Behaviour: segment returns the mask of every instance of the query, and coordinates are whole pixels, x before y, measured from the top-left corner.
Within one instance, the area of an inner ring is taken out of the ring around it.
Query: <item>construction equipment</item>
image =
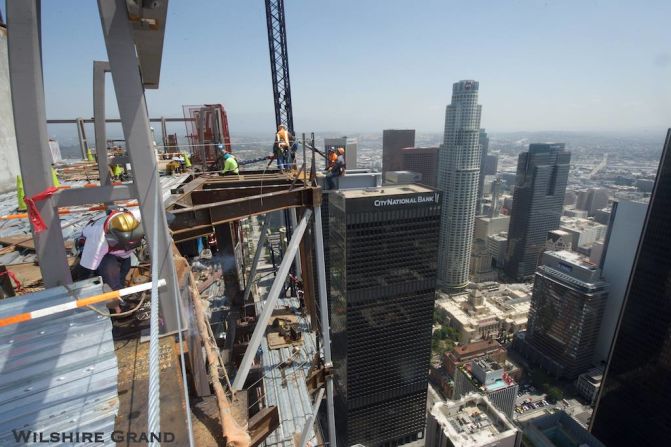
[[[226,111],[222,104],[206,104],[202,105],[183,105],[183,110],[189,143],[192,148],[193,157],[191,161],[197,165],[200,164],[202,171],[217,170],[221,168],[217,164],[222,163],[221,156],[221,149],[231,150],[231,142]]]
[[[294,129],[288,59],[286,29],[285,24],[284,0],[265,0],[267,26],[271,69],[273,88],[276,125],[276,129],[281,125],[285,125],[291,134],[295,136]]]

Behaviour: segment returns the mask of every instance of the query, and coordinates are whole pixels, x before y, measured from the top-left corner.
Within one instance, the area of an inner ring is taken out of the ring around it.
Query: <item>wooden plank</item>
[[[0,237],[0,244],[4,245],[4,248],[10,248],[6,246],[15,246],[19,248],[28,249],[34,251],[35,247],[34,241],[31,235],[13,235],[9,236]],[[71,240],[65,240],[65,246],[66,250],[72,250],[75,243]]]
[[[23,263],[21,264],[12,264],[6,266],[8,270],[15,274],[17,278],[21,283],[23,287],[28,287],[33,286],[42,281],[41,271],[40,270],[39,265],[32,263]],[[76,262],[76,258],[72,257],[68,257],[68,263],[71,267]]]

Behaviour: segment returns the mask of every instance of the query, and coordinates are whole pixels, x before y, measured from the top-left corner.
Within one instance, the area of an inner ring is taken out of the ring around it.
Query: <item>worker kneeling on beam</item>
[[[140,246],[144,236],[144,232],[140,223],[140,215],[139,210],[113,210],[105,217],[90,222],[84,227],[78,244],[81,248],[81,258],[77,267],[77,279],[81,279],[95,275],[102,277],[104,283],[114,290],[124,289],[126,279],[131,267],[131,253]],[[117,313],[122,312],[119,303],[114,303],[112,309]]]
[[[224,153],[223,157],[224,159],[224,168],[221,175],[239,175],[239,166],[255,163],[266,160],[270,160],[274,157],[271,155],[249,160],[242,161],[238,161],[236,157],[227,149]]]

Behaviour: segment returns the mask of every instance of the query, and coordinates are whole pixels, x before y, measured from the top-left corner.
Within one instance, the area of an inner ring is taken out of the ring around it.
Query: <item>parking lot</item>
[[[521,385],[516,400],[515,412],[519,415],[530,412],[542,409],[547,409],[555,406],[551,404],[546,400],[546,395],[538,391],[535,387],[528,385]]]

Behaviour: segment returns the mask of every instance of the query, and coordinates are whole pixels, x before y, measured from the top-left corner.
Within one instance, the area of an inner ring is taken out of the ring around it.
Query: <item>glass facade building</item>
[[[548,251],[543,254],[543,263],[538,267],[534,280],[533,292],[529,314],[527,331],[517,335],[514,342],[515,348],[533,363],[538,364],[545,370],[558,377],[573,379],[590,368],[608,296],[608,283],[601,278],[601,270],[576,253],[565,251]]]
[[[383,172],[397,171],[401,170],[402,162],[402,149],[408,147],[415,147],[415,129],[387,129],[383,131],[383,146],[382,169]]]
[[[437,247],[440,216],[440,192],[420,185],[409,185],[336,192],[329,197],[329,233],[331,279],[330,308],[333,358],[336,390],[335,407],[338,446],[362,444],[367,447],[399,445],[423,438],[425,425],[429,362],[431,353],[432,318],[435,294]]]
[[[507,276],[515,280],[526,280],[533,276],[546,242],[548,232],[559,228],[569,171],[571,153],[566,151],[563,143],[553,144],[530,144],[528,152],[519,154],[510,225],[508,232],[508,245],[504,269]]]
[[[671,200],[671,131],[668,132],[641,239],[637,252],[614,342],[592,422],[592,433],[609,447],[643,445],[655,446],[668,445],[671,439],[671,413],[669,406],[671,395],[671,237],[669,230]]]

